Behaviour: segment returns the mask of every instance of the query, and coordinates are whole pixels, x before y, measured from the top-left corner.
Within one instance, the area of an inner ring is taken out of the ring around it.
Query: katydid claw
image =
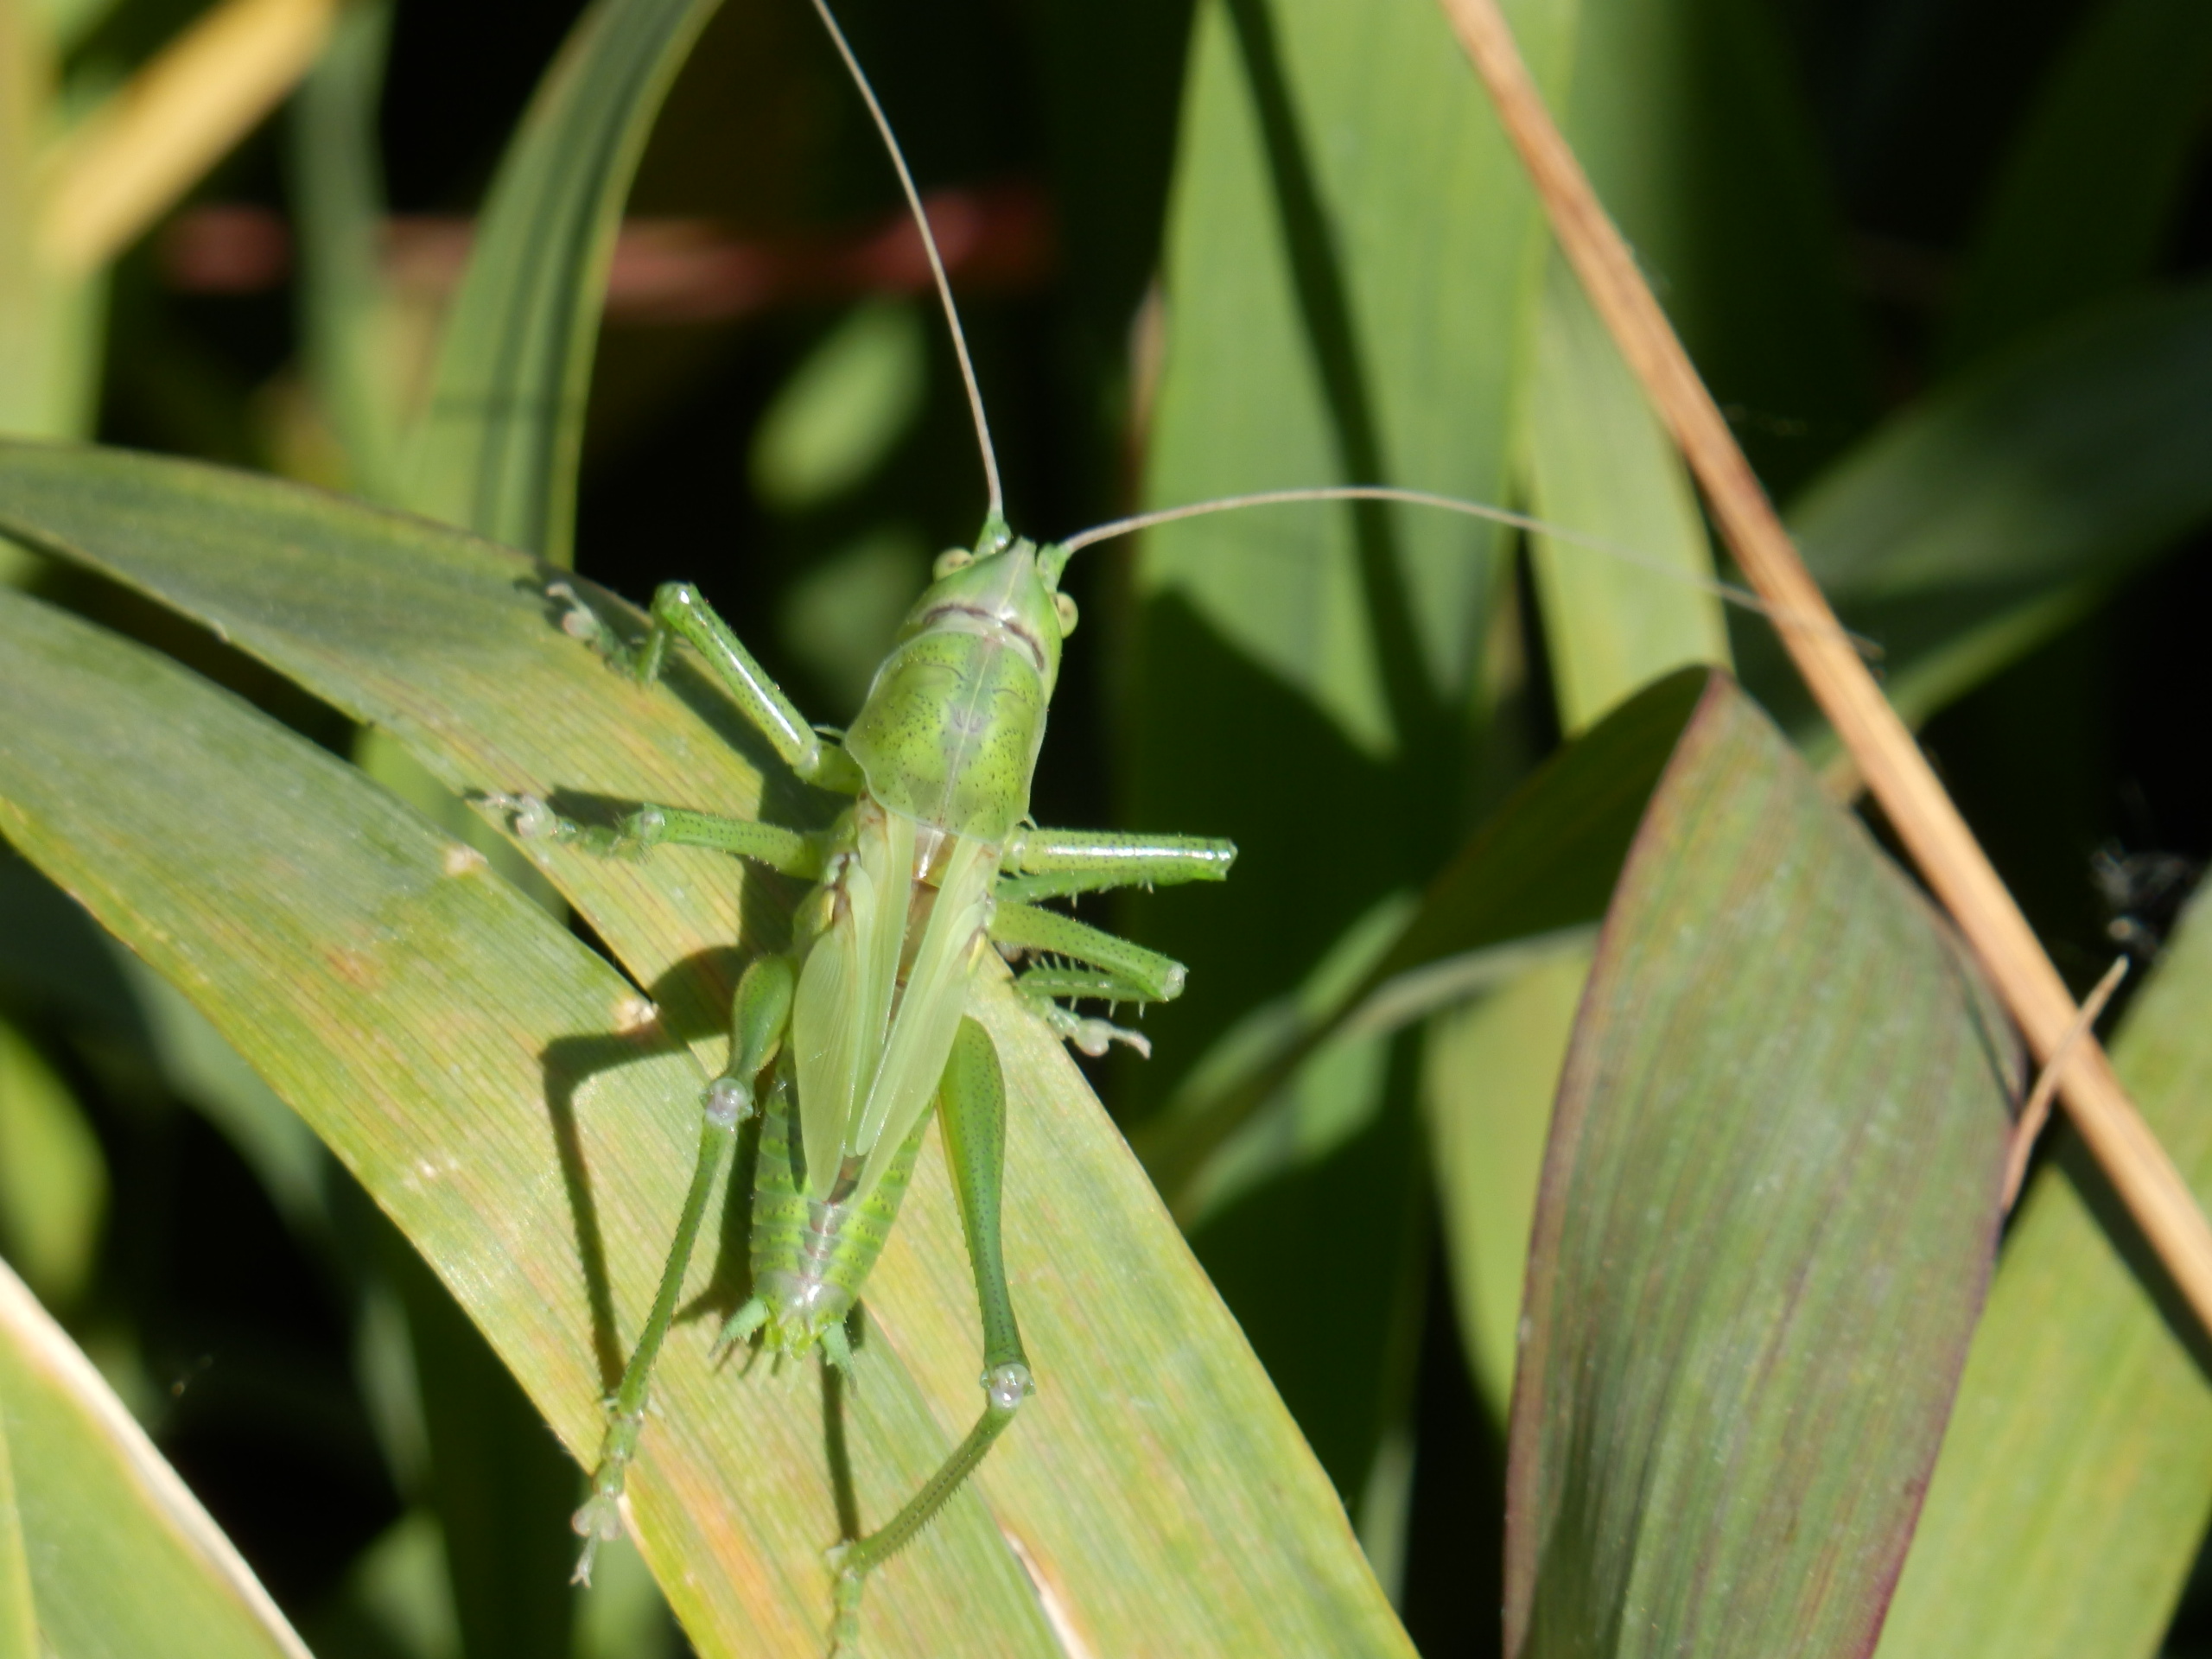
[[[588,1587],[595,1557],[601,1546],[619,1537],[624,1529],[618,1498],[612,1492],[598,1491],[573,1514],[570,1529],[586,1541],[569,1582]]]

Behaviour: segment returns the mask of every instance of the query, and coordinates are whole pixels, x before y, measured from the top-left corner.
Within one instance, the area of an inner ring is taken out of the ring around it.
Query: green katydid
[[[813,1],[880,130],[923,238],[967,389],[989,499],[976,544],[941,555],[851,727],[837,740],[817,732],[690,585],[669,584],[654,595],[649,632],[635,648],[616,641],[579,602],[569,623],[644,682],[657,679],[676,640],[699,652],[798,779],[853,798],[829,830],[812,834],[673,807],[644,804],[615,831],[580,829],[533,798],[509,802],[518,835],[572,841],[604,854],[680,845],[729,851],[814,884],[800,907],[790,951],[752,963],[736,988],[728,1065],[705,1092],[697,1163],[654,1303],[616,1393],[589,1497],[575,1517],[586,1580],[599,1543],[619,1534],[625,1478],[643,1432],[652,1370],[671,1323],[711,1192],[747,1120],[760,1119],[750,1243],[753,1296],[724,1324],[718,1346],[750,1343],[796,1359],[817,1349],[842,1372],[853,1360],[845,1323],[893,1224],[934,1103],[955,1183],[982,1313],[985,1403],[974,1427],[919,1491],[880,1529],[832,1549],[837,1647],[854,1645],[865,1576],[914,1537],[978,1465],[1035,1387],[1006,1284],[998,1226],[1005,1096],[996,1051],[967,1001],[988,950],[1033,957],[1016,987],[1037,1018],[1089,1054],[1141,1037],[1061,1006],[1077,999],[1144,1004],[1180,993],[1182,965],[1034,902],[1121,887],[1223,880],[1236,855],[1224,840],[1039,830],[1027,823],[1030,786],[1074,604],[1058,588],[1067,559],[1083,546],[1190,514],[1294,502],[1379,499],[1458,512],[1548,532],[1642,564],[1639,556],[1508,512],[1421,492],[1363,485],[1268,492],[1125,518],[1041,547],[1009,531],[982,400],[940,257],[890,126],[824,0]]]

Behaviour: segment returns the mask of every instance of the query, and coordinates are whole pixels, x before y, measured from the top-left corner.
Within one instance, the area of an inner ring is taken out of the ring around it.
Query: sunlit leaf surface
[[[696,1035],[719,1063],[719,1039],[648,1005],[564,931],[353,772],[219,703],[219,721],[184,677],[34,611],[22,626],[52,646],[0,652],[35,706],[0,723],[37,747],[8,758],[9,832],[201,1003],[354,1168],[486,1330],[574,1453],[589,1455],[602,1391],[647,1295],[687,1173],[700,1071],[669,1039]],[[1327,1484],[1121,1141],[1064,1056],[995,989],[982,1009],[1007,1058],[1012,1096],[1007,1261],[1042,1390],[956,1510],[870,1587],[868,1618],[882,1652],[1039,1650],[1051,1615],[1105,1651],[1166,1638],[1203,1649],[1405,1650]],[[688,676],[652,692],[626,686],[561,626],[529,562],[467,537],[264,481],[112,456],[22,451],[1,515],[14,533],[99,559],[410,739],[457,789],[515,786],[749,810],[758,778],[716,734],[736,728],[721,695]],[[703,1652],[808,1651],[829,1606],[819,1551],[837,1535],[814,1376],[709,1375],[704,1328],[686,1325],[671,1350],[633,1493],[649,1560]],[[849,1438],[862,1516],[875,1516],[918,1479],[978,1408],[973,1288],[942,1167],[931,1152],[869,1295],[869,1342]],[[728,970],[746,876],[733,861],[676,854],[636,867],[556,858],[566,891],[643,984],[704,950]],[[740,1268],[731,1244],[698,1272],[709,1307],[726,1306]],[[131,698],[127,719],[77,714],[118,696]],[[781,926],[775,898],[747,913],[761,930]],[[58,664],[83,651],[97,663],[65,677]],[[111,736],[73,741],[86,720]]]

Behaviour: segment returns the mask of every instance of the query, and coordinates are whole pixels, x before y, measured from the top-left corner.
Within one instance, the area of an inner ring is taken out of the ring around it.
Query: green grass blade
[[[1477,1396],[1501,1430],[1507,1419],[1519,1339],[1522,1293],[1544,1149],[1562,1066],[1591,958],[1586,948],[1554,955],[1469,1007],[1439,1016],[1428,1029],[1423,1052],[1423,1096],[1458,1323]]]
[[[2212,438],[2212,410],[2202,392],[2212,373],[2212,287],[2202,284],[2173,295],[2116,305],[1972,371],[1884,427],[1792,503],[1789,517],[1810,567],[1849,622],[1884,645],[1885,691],[1908,720],[1918,721],[2060,628],[2126,574],[2212,514],[2212,470],[2202,463]],[[1804,708],[1783,673],[1766,671],[1753,683],[1777,687],[1777,710]],[[1763,668],[1779,653],[1760,650]]]
[[[1980,227],[1942,343],[1942,358],[1953,365],[1978,357],[2079,305],[2108,297],[2152,273],[2189,186],[2212,101],[2212,12],[2193,0],[2106,0],[2084,18],[2040,91],[2010,151]]]
[[[1825,798],[1770,723],[1726,679],[1716,679],[1653,801],[1609,917],[1561,1089],[1537,1208],[1509,1468],[1507,1650],[1526,1655],[1849,1656],[1870,1648],[1910,1536],[1992,1263],[2016,1056],[1999,1008],[1946,926],[1857,823]]]
[[[1713,558],[1700,511],[1683,463],[1564,260],[1555,251],[1548,262],[1529,392],[1526,441],[1531,510],[1537,517],[1636,552],[1664,569],[1641,569],[1590,548],[1538,535],[1530,543],[1551,660],[1554,703],[1565,732],[1580,733],[1641,686],[1687,663],[1730,664],[1726,631],[1718,596],[1691,583],[1713,580]],[[1679,571],[1691,582],[1669,581],[1665,570]]]
[[[554,795],[588,814],[646,799],[750,817],[761,807],[764,744],[750,737],[737,710],[703,676],[679,668],[671,694],[639,690],[556,627],[567,604],[543,597],[545,568],[476,537],[262,477],[117,452],[0,445],[0,519],[29,543],[77,558],[191,616],[353,717],[393,733],[456,795]],[[711,1047],[718,1065],[739,932],[754,899],[766,898],[766,932],[775,937],[794,893],[721,858],[678,854],[689,887],[674,893],[633,864],[556,853],[550,861],[564,894],[600,930],[678,1034]],[[774,804],[782,813],[823,810],[785,783]]]
[[[349,484],[360,493],[385,502],[400,499],[398,459],[404,356],[391,325],[393,300],[380,274],[385,202],[378,146],[378,118],[391,23],[391,0],[368,0],[341,11],[322,56],[302,82],[291,111],[290,156],[300,251],[300,314],[305,368],[324,418],[343,454]]]
[[[1145,505],[1343,481],[1387,482],[1500,504],[1510,486],[1522,328],[1541,270],[1541,234],[1527,185],[1440,14],[1426,0],[1225,0],[1198,8],[1164,264],[1164,358],[1146,459]],[[1125,810],[1131,822],[1233,837],[1242,850],[1235,880],[1196,906],[1135,896],[1123,909],[1130,931],[1203,967],[1183,1000],[1147,1014],[1160,1064],[1128,1081],[1140,1108],[1241,1020],[1295,987],[1380,906],[1417,892],[1455,848],[1472,814],[1462,791],[1491,738],[1484,655],[1508,569],[1494,526],[1433,512],[1304,506],[1208,518],[1148,535],[1139,551],[1137,638],[1128,684]],[[1371,1043],[1324,1078],[1308,1077],[1286,1139],[1302,1156],[1195,1235],[1198,1249],[1339,1484],[1377,1537],[1401,1492],[1363,1502],[1379,1447],[1408,1405],[1429,1243],[1411,1064]],[[1510,6],[1524,45],[1548,72],[1563,63],[1573,8],[1552,0]],[[1338,1309],[1333,1340],[1312,1340],[1313,1309]]]
[[[1868,423],[1877,405],[1871,340],[1845,275],[1841,212],[1783,19],[1770,7],[1742,0],[1585,0],[1579,9],[1570,96],[1551,101],[1601,198],[1654,281],[1669,317],[1771,491],[1792,489]]]
[[[2212,1390],[2196,1328],[2172,1308],[2089,1160],[2069,1135],[2056,1160],[2031,1184],[2008,1240],[1879,1654],[1880,1659],[2042,1659],[2085,1654],[2121,1659],[2157,1655],[2212,1512]],[[2146,1121],[2201,1196],[2212,1192],[2212,910],[2200,899],[2184,920],[2127,1016],[2113,1058]]]
[[[309,1659],[308,1651],[229,1543],[86,1358],[5,1266],[0,1264],[0,1654],[91,1659],[92,1656],[156,1653],[181,1659]],[[21,1640],[32,1614],[37,1632],[28,1647]]]
[[[1570,1028],[1589,967],[1589,945],[1574,938],[1577,925],[1602,916],[1638,823],[1700,694],[1707,675],[1686,669],[1633,698],[1541,767],[1478,834],[1432,888],[1421,912],[1380,969],[1379,982],[1430,971],[1458,953],[1519,935],[1562,941],[1506,984],[1430,1022],[1422,1052],[1421,1092],[1455,1311],[1476,1393],[1499,1426],[1506,1420],[1520,1330],[1522,1292],[1540,1167]]]
[[[576,27],[535,98],[505,157],[483,215],[467,274],[445,323],[429,404],[409,440],[408,505],[565,564],[569,563],[586,395],[602,295],[624,200],[654,116],[687,51],[720,0],[601,0]]]
[[[1641,815],[1703,687],[1704,674],[1685,670],[1647,689],[1540,767],[1464,845],[1421,897],[1375,912],[1392,927],[1382,944],[1361,953],[1357,972],[1338,976],[1325,995],[1261,1033],[1224,1046],[1233,1056],[1209,1061],[1179,1095],[1172,1115],[1138,1131],[1135,1139],[1149,1170],[1179,1213],[1191,1207],[1187,1190],[1208,1154],[1333,1038],[1357,1029],[1394,1031],[1452,1000],[1452,987],[1470,969],[1478,983],[1502,950],[1555,955],[1563,937],[1599,919]]]
[[[50,37],[48,9],[23,0],[0,3],[0,434],[72,437],[89,429],[96,411],[106,284],[99,276],[72,276],[55,269],[43,253],[42,224],[48,195],[43,162],[57,118],[56,44]],[[0,549],[0,572],[7,569],[10,555]]]
[[[1395,483],[1498,504],[1507,493],[1510,408],[1521,321],[1535,293],[1538,231],[1526,184],[1433,7],[1400,1],[1352,10],[1307,0],[1235,0],[1199,11],[1165,272],[1171,325],[1144,480],[1147,505],[1163,506],[1238,493],[1341,481]],[[1251,660],[1302,692],[1357,749],[1376,754],[1414,739],[1386,652],[1402,647],[1429,694],[1447,699],[1468,685],[1491,569],[1495,527],[1431,513],[1291,507],[1173,525],[1146,538],[1141,578],[1147,595],[1174,595]],[[1533,3],[1516,8],[1529,50],[1540,53],[1566,26],[1559,7]],[[1159,669],[1179,683],[1190,677],[1170,658]],[[1395,571],[1362,577],[1378,558]]]
[[[0,1659],[38,1659],[36,1611],[21,1512],[16,1493],[8,1443],[6,1414],[0,1411]]]
[[[683,1175],[702,1072],[654,1027],[622,979],[479,861],[351,770],[159,659],[26,601],[0,609],[6,689],[0,817],[11,839],[168,976],[188,986],[229,1039],[310,1122],[428,1258],[482,1326],[573,1454],[596,1449],[600,1398],[651,1290]],[[803,1469],[822,1470],[820,1407],[807,1382],[734,1395],[734,1381],[709,1369],[703,1333],[658,1378],[659,1424],[630,1489],[650,1560],[704,1653],[807,1650],[824,1626],[823,1510],[808,1509]],[[874,1606],[884,1630],[931,1651],[1032,1651],[1037,1624],[1032,1595],[977,1505],[969,1504],[921,1550],[914,1573]],[[855,1439],[912,1465],[927,1456],[934,1427],[889,1355],[877,1349]]]
[[[995,989],[983,1008],[1008,1064],[1008,1262],[1041,1390],[984,1469],[970,1522],[932,1530],[868,1592],[879,1650],[980,1651],[1027,1651],[1045,1637],[1006,1535],[1050,1591],[1045,1605],[1100,1652],[1175,1643],[1194,1650],[1405,1651],[1325,1478],[1112,1127],[1056,1046]],[[530,562],[468,537],[270,481],[136,457],[20,448],[0,459],[0,521],[36,542],[86,557],[218,626],[234,642],[398,732],[458,791],[516,788],[752,811],[762,779],[726,737],[757,747],[720,696],[687,670],[651,692],[629,686],[561,629]],[[817,1551],[835,1535],[812,1381],[707,1376],[704,1332],[683,1326],[672,1345],[648,1447],[658,1470],[640,1500],[650,1560],[696,1640],[721,1652],[779,1649],[825,1609]],[[421,1146],[365,1179],[483,1326],[575,1452],[594,1438],[605,1351],[578,1284],[575,1241],[529,1039],[499,1043],[523,1071],[440,1131],[407,1122],[409,1136],[494,1137],[493,1147]],[[864,1515],[921,1474],[976,1408],[974,1297],[949,1189],[932,1145],[868,1298],[874,1341],[852,1434]],[[791,892],[723,858],[671,851],[635,866],[558,852],[553,873],[661,1007],[663,1028],[702,1041],[715,1065],[740,924],[775,938]],[[599,1076],[588,1166],[617,1307],[632,1318],[645,1301],[688,1171],[696,1067]],[[500,1027],[607,1038],[640,1007],[603,969],[563,1007],[529,956]],[[499,1201],[438,1218],[464,1236],[442,1241],[417,1213],[418,1162],[506,1171]],[[543,1265],[547,1306],[488,1306],[515,1262]],[[164,901],[221,907],[242,902],[236,883]],[[329,842],[330,826],[289,823],[279,839]],[[810,810],[787,779],[768,785],[780,809]],[[417,827],[432,869],[454,845]],[[688,1027],[675,1010],[687,985],[705,1014]],[[199,912],[167,930],[189,941],[208,925]],[[900,1391],[891,1353],[917,1376],[920,1398]],[[87,818],[139,809],[112,796]],[[462,957],[492,972],[472,934]],[[480,1236],[531,1221],[531,1236]]]

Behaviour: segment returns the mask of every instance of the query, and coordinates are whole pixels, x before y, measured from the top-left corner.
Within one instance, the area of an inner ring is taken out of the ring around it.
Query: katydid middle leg
[[[1057,912],[1038,909],[1027,900],[1138,885],[1153,886],[1224,879],[1236,855],[1229,842],[1201,838],[1031,829],[1020,832],[1005,851],[990,933],[995,943],[1012,951],[1033,953],[1080,967],[1053,964],[1032,968],[1017,980],[1017,989],[1034,1014],[1058,1035],[1094,1057],[1116,1039],[1147,1053],[1149,1046],[1139,1033],[1067,1010],[1056,998],[1085,998],[1114,1003],[1168,1001],[1180,994],[1185,975],[1182,964]]]
[[[738,1126],[756,1112],[754,1090],[760,1076],[773,1061],[789,1028],[796,975],[790,957],[777,955],[756,961],[745,973],[733,998],[731,1050],[727,1065],[704,1092],[701,1136],[694,1174],[652,1308],[614,1396],[608,1402],[608,1423],[588,1499],[573,1517],[573,1528],[586,1541],[573,1580],[588,1584],[595,1551],[621,1531],[620,1501],[644,1427],[652,1371],[672,1320],[713,1187],[734,1144]]]
[[[1135,886],[1146,887],[1225,879],[1236,855],[1234,844],[1224,840],[1189,836],[1030,828],[1019,830],[1005,849],[997,891],[1001,898],[1027,900]]]
[[[849,1652],[857,1637],[858,1615],[866,1575],[912,1541],[980,1463],[1034,1388],[1007,1285],[1001,1238],[1001,1188],[1004,1157],[1006,1101],[1002,1072],[993,1040],[977,1020],[964,1019],[940,1083],[938,1104],[946,1160],[953,1178],[977,1291],[983,1335],[983,1412],[959,1446],[889,1522],[874,1532],[836,1547],[830,1554],[837,1578],[835,1640],[837,1651]]]

